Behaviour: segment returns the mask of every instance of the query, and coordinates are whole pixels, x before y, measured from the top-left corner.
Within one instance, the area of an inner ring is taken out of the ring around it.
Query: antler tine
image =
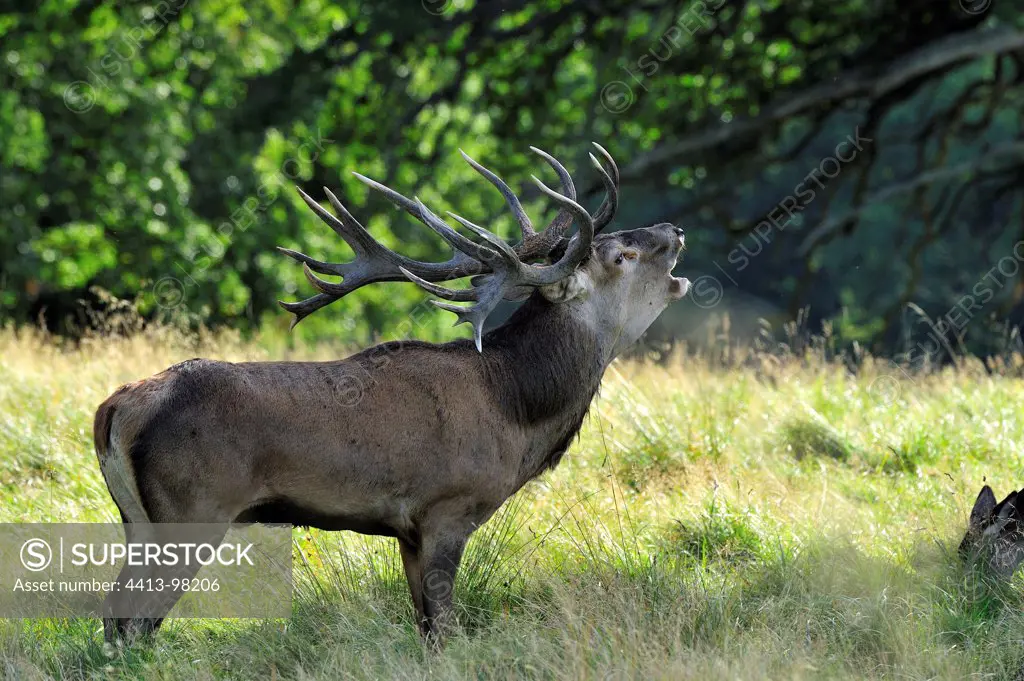
[[[620,182],[620,174],[617,166],[609,152],[603,146],[593,141],[592,144],[607,163],[610,169],[610,173],[604,168],[603,164],[599,163],[591,153],[591,158],[600,171],[606,191],[606,196],[594,217],[595,233],[599,233],[611,222],[617,209],[618,201],[618,186]]]
[[[563,190],[565,195],[574,200],[577,198],[574,183],[568,170],[556,159],[551,155],[539,148],[531,146],[530,150],[543,158],[554,170],[558,176],[563,186]]]
[[[373,189],[383,194],[394,203],[405,210],[414,217],[420,218],[415,202],[409,199],[403,195],[372,179],[357,172],[353,171],[352,175]]]
[[[341,221],[321,206],[300,188],[295,187],[301,198],[315,214],[353,248],[357,254],[365,254],[368,249],[366,239],[374,241],[358,221],[352,217],[329,191],[328,192],[336,209],[341,208],[339,212],[342,216]],[[344,275],[344,271],[340,265],[316,260],[296,251],[279,247],[278,250],[324,274]]]
[[[319,293],[311,297],[297,302],[278,301],[278,304],[284,309],[294,315],[289,328],[293,330],[295,326],[306,317],[327,305],[339,299],[335,296],[322,293]]]
[[[276,250],[322,274],[330,274],[343,276],[343,265],[317,260],[300,252],[288,248],[277,246]]]
[[[555,158],[543,150],[531,145],[530,150],[540,156],[554,169],[562,184],[564,195],[573,200],[577,198],[576,190],[572,179],[567,169]],[[572,212],[563,207],[542,233],[546,235],[545,242],[549,248],[553,247],[564,234],[572,222],[573,216]]]
[[[507,285],[507,277],[497,276],[490,278],[484,285],[478,288],[478,302],[472,306],[455,311],[458,316],[456,324],[469,323],[473,326],[474,342],[477,350],[482,354],[482,333],[485,320],[503,298]],[[433,301],[437,306],[450,311],[454,311],[455,306]]]
[[[459,302],[467,302],[477,300],[476,293],[471,289],[465,289],[461,290],[451,289],[434,284],[419,277],[410,271],[404,268],[400,268],[403,275],[410,281],[416,284],[427,291],[442,298]]]
[[[518,254],[504,240],[487,230],[448,210],[447,214],[465,227],[479,236],[494,247],[498,253],[502,255],[506,261],[519,261]]]
[[[606,190],[606,196],[599,208],[594,218],[595,226],[595,233],[597,233],[607,225],[611,220],[617,207],[617,188],[614,180],[600,161],[590,152],[588,156],[600,175],[603,184]]]
[[[618,167],[610,153],[600,144],[596,142],[590,143],[595,147],[603,158],[611,168],[611,172],[610,173],[617,187],[620,182],[620,175]]]
[[[494,185],[504,197],[509,207],[515,216],[520,228],[524,240],[536,234],[528,215],[523,208],[519,200],[508,185],[497,175],[480,164],[459,148],[459,152],[467,163]]]

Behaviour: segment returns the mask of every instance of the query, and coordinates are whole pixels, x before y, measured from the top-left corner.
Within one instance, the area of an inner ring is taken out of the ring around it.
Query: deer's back
[[[498,506],[515,487],[519,471],[503,462],[510,453],[527,445],[524,433],[504,422],[476,367],[467,364],[457,351],[431,352],[432,346],[415,346],[402,358],[364,353],[335,362],[279,362],[235,363],[196,359],[173,366],[161,374],[122,389],[118,394],[126,413],[142,415],[142,422],[132,424],[133,441],[125,444],[145,497],[147,483],[180,495],[209,481],[223,496],[231,481],[240,481],[231,502],[245,507],[253,500],[301,499],[311,512],[345,514],[352,508],[389,518],[395,514],[414,513],[441,498],[466,497],[488,506],[492,499]]]

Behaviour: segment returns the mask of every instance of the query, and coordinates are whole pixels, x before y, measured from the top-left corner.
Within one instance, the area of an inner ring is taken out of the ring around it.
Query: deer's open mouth
[[[677,300],[685,296],[688,292],[690,285],[690,281],[684,277],[670,277],[670,280],[668,290],[670,298],[674,300]]]
[[[667,275],[669,279],[668,290],[669,295],[672,300],[677,300],[685,296],[688,292],[690,285],[690,281],[684,277],[676,277],[672,276],[672,272],[678,264],[685,246],[685,242],[684,238],[681,234],[678,238],[678,248],[675,259],[671,263],[668,269]]]

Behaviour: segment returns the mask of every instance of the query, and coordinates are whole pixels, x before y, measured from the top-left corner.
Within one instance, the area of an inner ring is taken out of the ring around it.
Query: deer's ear
[[[992,512],[997,504],[996,499],[992,490],[988,485],[985,485],[980,492],[975,503],[970,515],[969,524],[972,529],[980,529],[990,517]]]
[[[1009,494],[1003,501],[999,503],[993,513],[997,518],[1010,518],[1014,516],[1016,512],[1017,500],[1017,492],[1015,491]]]
[[[1014,501],[1016,520],[1024,526],[1024,502],[1024,495],[1024,489],[1023,489],[1014,493],[1015,501]]]
[[[553,303],[563,303],[583,295],[587,289],[588,276],[580,270],[576,270],[573,274],[568,277],[548,286],[541,287],[540,292],[547,300]]]

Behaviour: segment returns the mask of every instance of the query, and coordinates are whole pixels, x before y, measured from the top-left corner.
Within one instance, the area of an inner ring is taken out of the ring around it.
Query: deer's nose
[[[685,247],[685,233],[683,228],[678,226],[673,226],[673,232],[675,233],[675,237],[677,246],[680,250]]]

